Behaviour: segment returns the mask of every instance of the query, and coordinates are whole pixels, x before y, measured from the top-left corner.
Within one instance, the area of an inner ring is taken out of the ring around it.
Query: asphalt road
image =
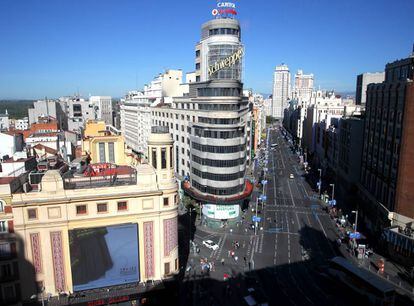
[[[254,191],[250,208],[244,213],[244,222],[235,228],[212,231],[202,226],[197,226],[193,239],[200,247],[200,254],[190,254],[187,267],[191,266],[191,270],[186,272],[186,279],[193,282],[190,288],[193,294],[187,296],[186,304],[191,305],[247,305],[243,298],[248,295],[248,288],[254,288],[260,297],[271,305],[350,305],[360,303],[360,298],[342,286],[333,282],[324,272],[327,262],[339,252],[335,244],[337,238],[335,227],[327,213],[323,211],[315,199],[316,196],[305,180],[297,155],[292,152],[287,141],[282,135],[280,130],[270,130],[269,144],[277,143],[275,150],[269,150],[266,178],[268,182],[263,191],[268,198],[264,207],[259,206],[261,221],[256,235],[248,226],[251,222],[256,198],[263,190]],[[209,274],[201,276],[200,258],[204,258],[213,263],[215,268]],[[202,240],[211,239],[220,246],[216,251],[202,246]],[[224,274],[229,274],[234,278],[229,281],[223,281]],[[238,241],[240,246],[237,250],[232,242]],[[235,256],[231,257],[231,251],[235,251]],[[289,178],[291,173],[295,178]]]

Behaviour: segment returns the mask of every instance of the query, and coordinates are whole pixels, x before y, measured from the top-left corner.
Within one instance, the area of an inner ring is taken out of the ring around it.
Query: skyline
[[[78,92],[84,96],[93,95],[109,95],[120,98],[129,90],[140,89],[157,75],[167,69],[182,69],[184,73],[194,71],[194,48],[200,37],[201,24],[211,19],[211,11],[217,3],[213,0],[196,3],[185,0],[179,4],[159,2],[138,3],[131,1],[76,1],[58,4],[52,1],[1,1],[0,6],[0,31],[4,48],[0,48],[0,99],[35,99],[68,95]],[[357,73],[383,71],[385,64],[407,56],[411,52],[414,39],[414,20],[410,14],[414,8],[414,2],[407,0],[394,1],[391,9],[386,0],[360,2],[354,0],[343,3],[333,3],[323,0],[314,5],[303,0],[296,7],[288,3],[270,3],[262,1],[252,3],[235,0],[242,29],[242,38],[245,48],[245,55],[243,80],[245,87],[261,93],[271,93],[274,67],[284,62],[289,66],[292,77],[298,69],[315,74],[315,87],[342,92],[354,91]]]

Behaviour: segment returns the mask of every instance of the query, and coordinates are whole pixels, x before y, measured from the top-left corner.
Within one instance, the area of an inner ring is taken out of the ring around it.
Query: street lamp
[[[332,200],[334,200],[334,194],[335,188],[335,184],[330,184],[330,185],[332,188]]]
[[[190,207],[189,210],[190,215],[189,224],[189,253],[191,249],[191,232],[192,216],[192,211],[194,211],[197,209]]]
[[[354,213],[356,215],[355,219],[354,232],[357,232],[358,216],[358,210],[354,211],[351,212]]]
[[[319,172],[319,198],[321,195],[321,186],[322,182],[321,179],[322,173],[322,169],[319,168],[318,170]]]

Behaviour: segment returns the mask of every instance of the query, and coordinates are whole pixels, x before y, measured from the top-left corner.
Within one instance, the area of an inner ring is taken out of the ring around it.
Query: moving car
[[[219,247],[218,245],[211,240],[203,240],[202,243],[204,246],[208,248],[213,250],[217,250]]]
[[[294,179],[294,175],[291,173],[289,177],[290,179]]]

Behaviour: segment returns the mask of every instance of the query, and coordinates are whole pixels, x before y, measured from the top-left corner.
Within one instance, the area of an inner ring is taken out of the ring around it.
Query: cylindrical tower
[[[203,24],[200,43],[196,47],[196,83],[190,84],[190,97],[198,115],[197,121],[191,123],[191,161],[190,184],[185,184],[184,188],[193,192],[193,196],[201,201],[204,221],[212,226],[221,226],[240,220],[240,207],[246,197],[250,195],[251,189],[245,181],[247,140],[247,117],[249,110],[248,99],[243,97],[243,86],[241,82],[244,50],[241,40],[240,26],[237,20],[230,18],[217,18]]]

